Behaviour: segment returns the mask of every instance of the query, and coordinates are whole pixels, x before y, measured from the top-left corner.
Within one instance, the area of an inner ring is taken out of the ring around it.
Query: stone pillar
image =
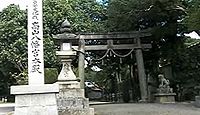
[[[15,110],[14,115],[58,115],[56,99],[56,93],[58,93],[59,89],[58,85],[56,84],[44,84],[44,69],[43,48],[43,21],[42,16],[43,18],[42,9],[42,0],[30,0],[30,2],[28,6],[28,79],[29,85],[15,86],[11,86],[11,94],[15,94]]]
[[[85,40],[84,39],[80,39],[79,42],[79,57],[78,70],[79,74],[80,84],[81,89],[84,89],[85,85],[84,83],[85,83],[84,69],[85,65],[85,58],[84,60],[85,56],[85,53],[84,55],[85,51]]]
[[[146,78],[144,66],[143,57],[141,43],[140,38],[137,38],[137,44],[139,48],[135,50],[137,51],[135,51],[136,53],[136,58],[138,71],[139,79],[140,88],[141,96],[141,101],[142,101],[146,102],[148,97],[147,94],[147,87]]]

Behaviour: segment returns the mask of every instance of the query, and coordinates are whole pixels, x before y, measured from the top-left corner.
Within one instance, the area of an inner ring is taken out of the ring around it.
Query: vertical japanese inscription
[[[30,3],[28,7],[28,68],[29,80],[29,84],[43,84],[44,82],[44,70],[43,53],[43,29],[42,23],[43,25],[42,18],[42,0],[30,0]]]

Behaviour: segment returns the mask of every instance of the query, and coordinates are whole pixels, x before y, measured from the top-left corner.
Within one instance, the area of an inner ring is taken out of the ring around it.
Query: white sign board
[[[62,50],[71,50],[71,46],[70,43],[63,43]]]
[[[42,0],[29,0],[28,9],[28,71],[29,85],[37,85],[44,84],[44,67],[43,50],[43,24],[42,15],[43,17],[42,10]]]

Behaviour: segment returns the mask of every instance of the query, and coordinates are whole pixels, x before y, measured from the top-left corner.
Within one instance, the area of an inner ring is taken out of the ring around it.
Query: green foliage
[[[187,16],[184,21],[184,23],[188,28],[189,31],[194,31],[198,32],[199,36],[200,34],[200,30],[199,32],[200,28],[200,19],[199,21],[200,13],[200,5],[199,7],[200,1],[198,0],[185,0],[186,3],[185,3],[187,6]]]
[[[104,30],[103,26],[105,14],[105,10],[103,5],[99,4],[94,0],[45,0],[44,3],[44,27],[46,28],[45,32],[51,35],[53,34],[57,34],[59,32],[59,28],[62,22],[67,18],[71,24],[72,26],[72,30],[75,32],[91,32],[102,31]]]
[[[168,26],[178,20],[184,12],[181,8],[181,3],[177,0],[113,0],[109,2],[108,13],[108,19],[111,31],[124,31],[137,30],[152,27],[161,27]]]
[[[0,45],[1,46],[0,49],[1,50],[0,55],[1,56],[0,58],[2,62],[11,62],[18,70],[23,71],[26,66],[27,56],[26,49],[27,51],[27,46],[26,44],[27,40],[26,24],[23,23],[26,22],[26,12],[19,9],[19,6],[11,5],[8,8],[3,10],[0,14],[0,37],[1,42]]]
[[[110,28],[111,31],[127,31],[134,30],[139,27],[138,23],[140,19],[141,15],[140,12],[144,11],[145,8],[146,10],[149,6],[150,5],[143,0],[113,0],[109,2],[108,11],[108,24]]]
[[[122,84],[122,98],[125,103],[128,103],[130,100],[130,94],[129,89],[130,87],[129,80],[124,80],[126,81],[122,82],[121,86]]]
[[[4,77],[3,81],[7,83],[7,87],[11,85],[12,84],[19,84],[17,83],[23,84],[27,83],[27,79],[25,73],[27,66],[27,40],[27,33],[26,29],[27,29],[26,25],[27,25],[26,15],[26,11],[19,10],[19,6],[14,5],[10,5],[0,13],[0,51],[1,49],[0,56],[0,62],[1,62],[0,66],[0,70],[2,73]]]
[[[70,6],[67,1],[69,0],[43,0],[43,19],[44,33],[45,35],[49,35],[51,36],[53,34],[57,34],[59,31],[60,24],[61,24],[65,17],[67,17],[70,10],[71,10]]]
[[[17,72],[11,75],[11,77],[13,77],[16,81],[16,83],[14,84],[27,85],[28,83],[28,71],[26,68],[23,72],[17,73]]]
[[[145,38],[143,42],[147,42],[152,44],[152,48],[148,52],[144,52],[145,66],[146,70],[155,77],[159,70],[158,68],[159,64],[163,65],[170,62],[173,58],[174,52],[181,46],[178,46],[184,44],[184,38],[183,34],[185,29],[185,27],[182,23],[182,21],[185,15],[186,15],[183,2],[180,0],[112,0],[109,2],[108,9],[108,23],[107,23],[110,31],[127,31],[140,30],[150,28],[152,28],[152,36],[146,39]]]
[[[192,40],[193,41],[198,41],[197,45],[193,43],[195,42],[190,43],[190,45],[191,46],[184,46],[177,51],[173,57],[172,64],[173,71],[174,73],[174,78],[171,80],[173,84],[175,84],[179,86],[181,95],[182,95],[182,100],[189,99],[193,99],[195,94],[196,95],[197,95],[197,91],[195,91],[195,86],[199,86],[200,81],[199,74],[200,76],[199,70],[200,72],[200,62],[199,64],[200,59],[199,40]],[[191,42],[191,40],[190,39],[189,41]],[[191,45],[192,43],[194,44],[192,45]]]
[[[51,84],[56,82],[57,80],[58,74],[58,70],[55,68],[45,68],[44,72],[45,78],[45,83],[47,84]]]
[[[69,0],[69,4],[71,5],[72,10],[69,14],[69,19],[72,23],[71,22],[73,30],[77,32],[101,32],[105,31],[104,23],[106,16],[105,12],[106,14],[105,6],[100,4],[95,1],[97,0]]]

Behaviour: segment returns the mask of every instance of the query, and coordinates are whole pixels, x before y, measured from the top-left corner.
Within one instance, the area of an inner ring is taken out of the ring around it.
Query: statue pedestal
[[[158,103],[175,103],[175,95],[177,94],[173,93],[156,93],[158,94],[154,94],[155,98],[155,102]]]
[[[195,105],[196,107],[200,107],[200,96],[195,96]]]
[[[15,86],[11,86],[11,94],[14,94],[15,96],[15,110],[14,115],[58,115],[57,105],[56,100],[56,92],[57,94],[59,90],[58,85],[54,84],[46,84],[44,85],[31,85]]]
[[[93,108],[89,108],[89,99],[84,97],[84,89],[81,89],[80,86],[79,82],[75,81],[70,81],[68,82],[57,82],[59,85],[59,96],[58,94],[57,99],[58,109],[59,115],[94,115],[94,110]]]

